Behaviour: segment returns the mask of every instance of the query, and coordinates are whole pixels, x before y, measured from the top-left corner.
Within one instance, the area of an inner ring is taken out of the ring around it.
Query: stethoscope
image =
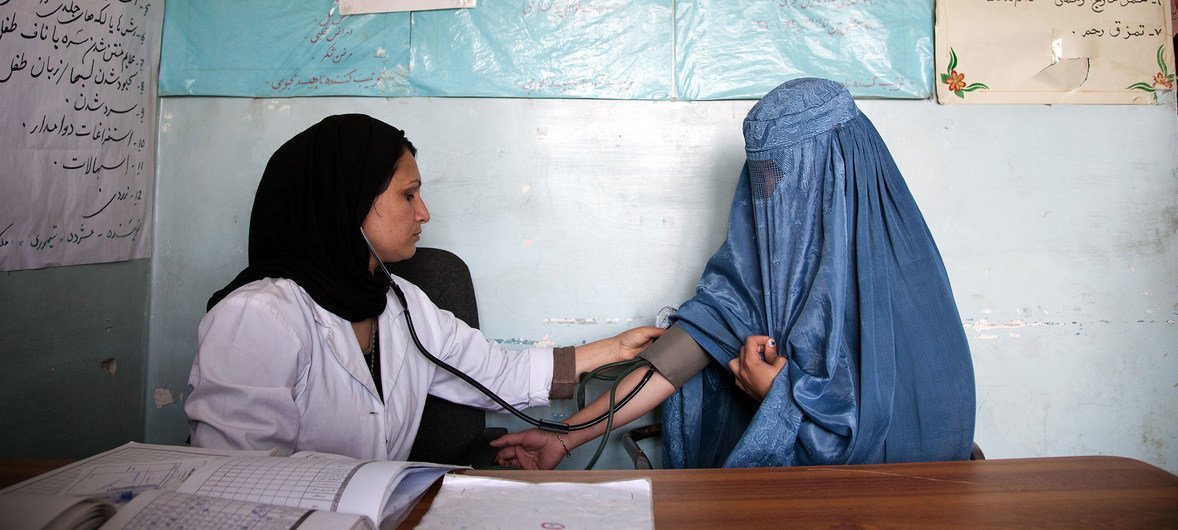
[[[602,442],[588,467],[592,467],[601,453],[613,425],[613,415],[636,395],[652,377],[655,370],[649,362],[641,358],[604,365],[584,376],[578,390],[578,406],[584,408],[584,384],[591,379],[614,381],[610,391],[610,405],[609,409],[593,419],[573,425],[534,418],[522,412],[475,379],[433,355],[421,342],[415,330],[410,310],[405,296],[362,229],[361,234],[371,254],[374,258],[404,310],[408,330],[415,347],[431,362],[469,384],[506,410],[525,422],[541,430],[561,434],[589,428],[607,420],[606,430],[601,436]],[[616,389],[621,380],[632,372],[644,366],[649,368],[638,385],[619,400],[616,400]]]

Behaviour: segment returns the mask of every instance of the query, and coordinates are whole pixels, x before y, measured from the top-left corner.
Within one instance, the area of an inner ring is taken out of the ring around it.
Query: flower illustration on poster
[[[966,84],[964,71],[957,71],[958,59],[954,50],[950,47],[950,59],[945,73],[941,73],[941,81],[947,85],[948,90],[957,96],[964,99],[966,93],[981,89],[990,89],[986,84],[978,83]]]
[[[1132,90],[1140,90],[1152,93],[1163,90],[1173,90],[1175,81],[1175,73],[1170,72],[1165,57],[1165,53],[1164,46],[1160,46],[1157,51],[1157,62],[1159,70],[1150,82],[1137,82],[1125,88]]]

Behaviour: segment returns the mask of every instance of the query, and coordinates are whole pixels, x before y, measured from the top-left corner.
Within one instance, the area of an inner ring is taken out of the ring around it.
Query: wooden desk
[[[64,459],[7,459],[0,459],[0,489],[10,486],[74,462],[74,460]]]
[[[652,480],[653,506],[656,528],[756,528],[856,526],[912,527],[917,526],[944,528],[987,526],[1026,527],[1133,527],[1178,528],[1178,477],[1146,463],[1126,458],[1097,456],[931,463],[793,468],[620,471],[469,471],[465,474],[539,482],[592,482],[648,477]],[[436,483],[401,526],[408,529],[421,520],[438,488]]]
[[[1146,463],[1126,458],[1098,456],[830,467],[628,471],[465,471],[469,474],[530,481],[594,482],[646,477],[651,479],[656,527],[668,529],[693,528],[816,526],[962,527],[967,526],[1046,527],[1129,527],[1178,528],[1178,477]],[[0,460],[0,488],[67,464],[67,460]],[[410,528],[422,519],[440,484],[435,484],[401,527]]]

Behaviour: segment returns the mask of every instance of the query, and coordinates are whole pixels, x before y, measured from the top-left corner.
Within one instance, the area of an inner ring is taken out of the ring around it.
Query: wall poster
[[[936,2],[936,68],[938,101],[944,104],[975,103],[1126,103],[1147,104],[1155,102],[1155,93],[1175,88],[1174,56],[1169,0],[957,0]]]
[[[151,252],[151,229],[156,137],[156,74],[163,3],[156,0],[108,0],[79,2],[72,0],[0,0],[0,90],[6,116],[0,126],[0,247],[0,271],[148,258]]]
[[[498,0],[477,2],[466,0],[168,0],[159,93],[165,96],[289,97],[339,95],[387,97],[473,97],[676,100],[757,99],[782,82],[802,76],[828,77],[843,84],[857,97],[924,99],[933,94],[933,0]],[[376,10],[430,8],[422,11],[376,12]]]

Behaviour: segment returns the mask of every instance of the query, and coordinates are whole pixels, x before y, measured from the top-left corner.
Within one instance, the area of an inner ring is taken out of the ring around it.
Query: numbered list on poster
[[[0,127],[0,255],[0,271],[136,259],[149,256],[155,156],[155,83],[163,5],[157,0],[65,1],[43,0],[0,0],[0,95],[4,102],[4,117]]]

